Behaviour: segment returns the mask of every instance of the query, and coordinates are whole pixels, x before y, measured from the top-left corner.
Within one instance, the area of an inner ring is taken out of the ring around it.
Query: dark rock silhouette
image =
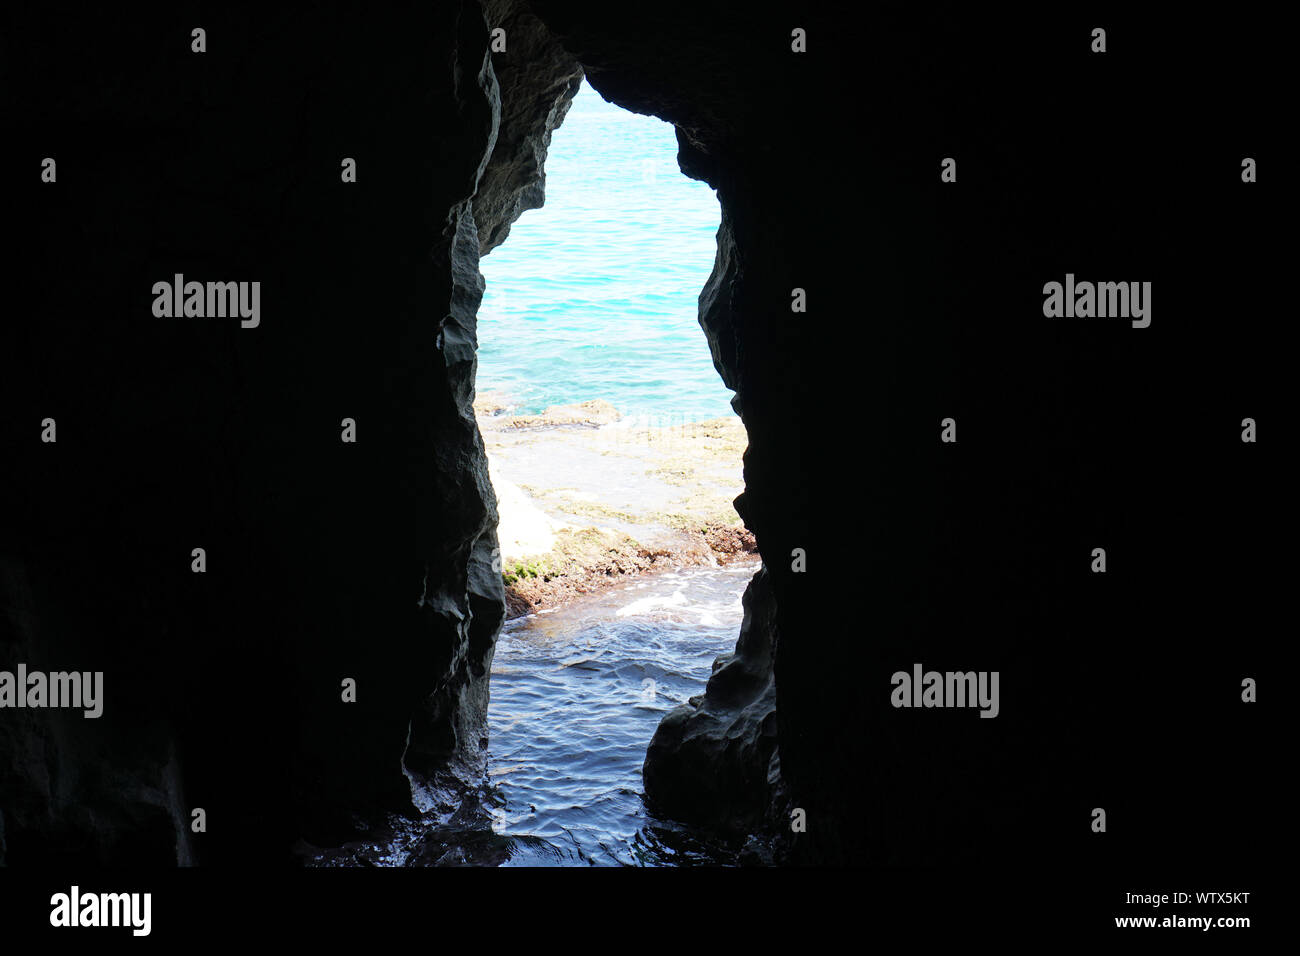
[[[764,830],[772,811],[775,796],[769,783],[769,769],[779,781],[779,761],[776,754],[777,724],[775,683],[772,671],[773,645],[776,641],[773,600],[767,571],[759,570],[744,595],[745,614],[735,652],[717,659],[705,693],[674,709],[662,721],[649,746],[644,768],[645,789],[652,808],[668,816],[741,836]]]
[[[698,702],[665,720],[646,759],[646,792],[660,810],[736,832],[782,831],[783,860],[822,863],[1060,866],[1219,857],[1258,841],[1251,813],[1206,831],[1198,807],[1233,798],[1226,781],[1207,781],[1199,753],[1228,753],[1254,767],[1262,754],[1230,685],[1257,663],[1265,614],[1240,596],[1275,575],[1245,522],[1188,519],[1215,501],[1268,501],[1270,473],[1234,459],[1242,411],[1269,407],[1273,356],[1261,270],[1276,258],[1255,227],[1260,208],[1233,191],[1241,153],[1260,141],[1256,114],[1232,90],[1247,27],[1217,22],[1211,58],[1194,23],[1113,18],[1109,59],[1091,61],[1081,15],[888,4],[821,13],[681,0],[632,5],[556,0],[452,0],[340,16],[205,10],[208,52],[189,51],[190,12],[10,10],[1,86],[8,143],[2,162],[13,235],[0,363],[0,666],[105,671],[105,716],[92,722],[66,712],[0,711],[0,851],[14,867],[40,861],[231,865],[288,861],[295,841],[338,847],[356,814],[412,809],[408,776],[471,780],[482,771],[487,676],[504,605],[493,562],[495,506],[472,410],[479,262],[542,197],[544,153],[582,74],[612,102],[677,124],[681,170],[716,187],[723,211],[714,273],[700,296],[700,324],[750,437],[739,509],[765,561],[739,645]],[[1151,329],[1051,324],[1040,313],[1042,282],[1068,273],[1153,280],[1161,305]],[[1000,669],[1005,698],[997,720],[890,708],[889,674],[920,659],[941,668]],[[152,318],[150,287],[173,276],[262,283],[262,322]],[[1097,804],[1144,838],[1099,849],[1085,822]],[[1173,716],[1183,732],[1152,754],[1117,743]],[[1209,670],[1193,650],[1197,636],[1231,633]],[[1087,552],[1101,540],[1113,558],[1105,579],[1087,573]],[[1228,318],[1253,347],[1223,350]],[[41,157],[58,158],[58,184],[39,182]],[[940,183],[940,160],[958,157],[958,182]],[[489,29],[507,27],[507,52],[490,52]],[[944,417],[957,418],[958,444],[938,441]],[[794,27],[808,31],[808,54],[790,52]],[[788,833],[789,810],[805,811],[807,832]],[[207,810],[208,833],[189,830],[193,807]],[[57,419],[57,444],[39,442],[44,418]],[[207,573],[190,572],[194,547],[207,549]],[[340,182],[342,159],[357,160],[357,183]],[[357,443],[340,441],[341,419],[356,420]],[[340,701],[343,679],[357,681],[357,703]],[[793,289],[806,290],[807,312],[791,312]]]

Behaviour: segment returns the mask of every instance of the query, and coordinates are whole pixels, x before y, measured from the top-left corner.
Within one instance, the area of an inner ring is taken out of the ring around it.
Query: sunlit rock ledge
[[[723,418],[697,423],[660,426],[627,420],[609,402],[593,401],[549,408],[539,415],[513,415],[499,397],[486,393],[474,405],[487,453],[500,519],[498,528],[501,568],[507,591],[508,616],[513,617],[561,604],[572,598],[621,581],[626,575],[735,560],[753,554],[754,542],[731,502],[743,490],[742,463],[746,432],[739,418]]]

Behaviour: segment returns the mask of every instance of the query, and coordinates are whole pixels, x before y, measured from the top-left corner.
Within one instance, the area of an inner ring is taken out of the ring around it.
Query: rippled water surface
[[[724,849],[703,844],[689,830],[652,818],[643,807],[641,769],[647,745],[662,715],[691,696],[702,693],[715,657],[734,648],[741,618],[741,594],[758,565],[749,561],[720,568],[695,568],[642,578],[633,584],[558,610],[511,622],[499,640],[491,677],[490,770],[501,805],[493,809],[496,832],[512,837],[509,865],[664,865],[730,862]]]

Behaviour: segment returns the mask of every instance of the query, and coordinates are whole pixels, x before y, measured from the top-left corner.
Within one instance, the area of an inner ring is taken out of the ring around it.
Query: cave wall
[[[493,565],[495,505],[472,412],[475,313],[482,290],[472,198],[491,150],[499,109],[482,11],[476,3],[444,2],[337,17],[260,9],[95,11],[72,7],[6,11],[5,116],[14,149],[5,156],[19,257],[10,263],[13,313],[0,349],[4,411],[0,666],[104,671],[106,711],[98,721],[47,710],[0,714],[0,795],[7,862],[205,863],[284,859],[295,839],[328,845],[348,831],[351,812],[411,806],[403,759],[420,771],[481,762],[487,670],[504,597]],[[260,280],[262,319],[257,329],[224,319],[154,319],[151,285],[176,273],[198,280]],[[28,175],[46,154],[58,160],[56,185]],[[207,810],[208,834],[189,832],[191,807]],[[40,421],[57,419],[57,444],[40,444]],[[191,573],[192,548],[206,548],[207,573]],[[192,27],[207,29],[207,52],[191,52]],[[357,160],[357,183],[340,181],[344,157]],[[341,702],[342,679],[357,680],[357,703]],[[357,442],[341,442],[343,418],[356,420]]]
[[[482,255],[487,255],[507,238],[511,226],[526,210],[540,208],[545,202],[545,160],[552,132],[560,126],[583,79],[582,67],[525,5],[508,0],[484,0],[484,13],[490,29],[503,31],[504,48],[492,53],[492,64],[498,85],[501,108],[493,150],[473,200]]]
[[[1270,574],[1239,525],[1186,521],[1202,504],[1196,475],[1214,474],[1216,495],[1252,499],[1259,475],[1216,468],[1206,434],[1235,437],[1242,406],[1263,403],[1270,377],[1220,346],[1213,320],[1266,313],[1260,289],[1230,279],[1271,261],[1234,194],[1205,186],[1259,141],[1226,77],[1200,58],[1194,26],[1106,13],[1126,40],[1108,60],[1093,60],[1080,36],[1096,11],[976,12],[957,4],[820,10],[666,1],[632,7],[561,0],[449,1],[347,16],[6,7],[2,92],[11,147],[2,158],[18,255],[10,261],[0,418],[0,663],[105,671],[105,718],[7,712],[0,720],[0,839],[7,859],[225,863],[282,856],[291,840],[338,840],[353,810],[410,807],[404,764],[419,774],[476,773],[501,588],[492,568],[494,505],[471,412],[479,256],[504,240],[515,217],[542,201],[544,149],[583,71],[602,96],[677,125],[681,170],[716,187],[724,211],[715,270],[701,296],[701,325],[750,436],[739,512],[756,535],[766,574],[750,588],[746,632],[700,702],[666,721],[646,768],[646,789],[664,813],[750,830],[798,806],[809,824],[788,846],[793,861],[974,865],[993,856],[1022,865],[1098,859],[1074,817],[1104,798],[1142,821],[1146,843],[1176,858],[1249,838],[1247,821],[1193,844],[1196,755],[1181,741],[1161,764],[1109,747],[1108,734],[1216,696],[1204,671],[1133,635],[1250,632],[1257,619],[1227,598]],[[1068,271],[1159,282],[1158,307],[1182,318],[1176,334],[1044,325],[1041,284]],[[944,668],[1000,668],[1008,697],[996,722],[890,709],[888,675],[918,660]],[[263,281],[263,324],[150,318],[151,284],[180,271],[192,278]],[[705,796],[686,771],[701,752],[675,745],[671,732],[714,718],[747,734]],[[1238,716],[1202,707],[1197,746],[1240,747]],[[1130,560],[1101,586],[1077,568],[1099,536]],[[1155,49],[1183,86],[1173,99],[1149,67]],[[185,831],[186,809],[208,809],[210,836]],[[1179,163],[1159,165],[1145,144],[1174,143]],[[959,157],[959,184],[939,183],[940,158]],[[59,158],[58,186],[37,179],[43,155]],[[1196,561],[1207,547],[1236,558],[1228,569]],[[939,421],[956,416],[960,443],[940,444]],[[38,442],[43,417],[58,419],[58,444]],[[340,184],[341,158],[358,159],[358,183]],[[507,51],[489,51],[489,28],[506,25]],[[358,680],[358,703],[339,702],[341,678]],[[794,26],[808,30],[808,55],[789,50]],[[192,575],[190,550],[207,548],[209,571]],[[189,51],[194,25],[208,29],[208,52]],[[339,442],[341,418],[357,420],[357,444]],[[808,312],[791,313],[792,289],[807,290]],[[1226,248],[1201,222],[1236,238]],[[1216,43],[1240,42],[1220,23]]]
[[[1240,457],[1241,409],[1272,394],[1256,348],[1224,350],[1224,328],[1246,320],[1252,342],[1269,341],[1269,260],[1258,195],[1241,192],[1241,157],[1265,148],[1266,110],[1231,91],[1258,38],[1243,24],[1225,25],[1209,67],[1196,22],[1096,4],[996,11],[959,4],[822,7],[661,2],[629,8],[569,0],[529,0],[527,6],[582,64],[590,83],[610,101],[676,124],[681,171],[715,187],[723,210],[715,269],[700,297],[700,322],[750,438],[738,511],[755,534],[766,570],[747,592],[747,619],[735,652],[719,660],[705,693],[666,718],[651,744],[644,769],[647,798],[660,812],[741,833],[777,832],[790,862],[1018,869],[1225,859],[1252,840],[1251,814],[1235,814],[1205,835],[1192,793],[1237,800],[1196,770],[1198,739],[1231,754],[1260,753],[1250,709],[1240,708],[1237,677],[1260,659],[1256,640],[1225,647],[1211,635],[1224,628],[1244,640],[1231,595],[1271,576],[1247,525],[1211,515],[1197,484],[1212,483],[1216,502],[1253,499],[1269,480]],[[1043,284],[1071,273],[1103,280],[1153,280],[1167,324],[1150,336],[1119,323],[1054,323],[1043,318]],[[1000,716],[893,708],[891,675],[920,661],[927,669],[999,671],[1003,697]],[[1197,729],[1159,759],[1122,743],[1175,715]],[[1132,839],[1098,843],[1086,822],[1094,806],[1119,807]],[[1103,541],[1126,558],[1120,573],[1091,574],[1091,550]],[[1235,556],[1231,570],[1197,561],[1205,549]],[[1090,50],[1095,26],[1112,37],[1105,55]],[[958,159],[957,182],[940,181],[943,158]],[[806,29],[808,54],[791,52],[793,28]],[[959,423],[957,444],[939,440],[946,417]],[[807,292],[807,312],[791,311],[793,289]],[[807,830],[792,833],[789,812],[802,809]],[[1181,634],[1178,654],[1153,634]]]

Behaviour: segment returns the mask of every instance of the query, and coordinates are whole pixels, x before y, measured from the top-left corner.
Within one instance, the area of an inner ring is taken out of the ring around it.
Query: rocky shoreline
[[[693,423],[628,422],[609,402],[595,401],[549,408],[540,415],[514,415],[501,397],[485,392],[475,403],[475,412],[488,455],[492,480],[498,496],[500,556],[509,619],[558,607],[579,596],[625,582],[629,576],[694,566],[723,564],[755,554],[755,540],[734,511],[733,500],[743,490],[742,457],[747,442],[743,424],[735,417]]]

